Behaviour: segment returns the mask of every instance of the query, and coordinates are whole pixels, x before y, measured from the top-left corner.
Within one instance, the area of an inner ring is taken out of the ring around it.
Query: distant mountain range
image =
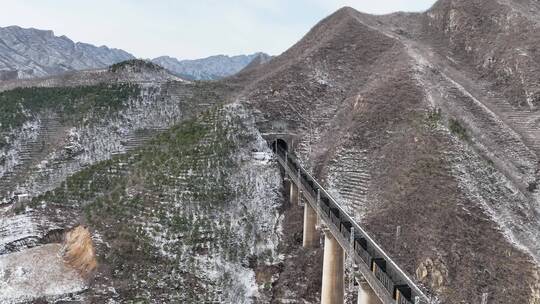
[[[180,60],[168,56],[164,56],[153,59],[152,62],[158,64],[183,78],[194,80],[213,80],[218,79],[235,74],[243,69],[256,59],[259,61],[267,61],[272,57],[264,53],[254,53],[256,54],[232,56],[221,55],[213,56],[201,59],[191,60]]]
[[[90,44],[74,42],[65,36],[55,36],[53,32],[48,30],[26,29],[16,26],[0,28],[0,80],[41,77],[58,74],[68,71],[101,68],[119,62],[136,58],[123,50],[109,48],[105,46],[97,47]]]
[[[27,29],[16,26],[0,28],[0,80],[22,79],[48,76],[61,74],[70,71],[104,68],[113,64],[135,58],[135,56],[125,51],[104,46],[98,47],[87,43],[75,42],[65,36],[55,36],[52,30]],[[254,59],[266,61],[271,57],[263,53],[256,53],[251,55],[227,56],[221,55],[195,60],[180,60],[166,56],[158,57],[151,61],[162,66],[181,77],[193,80],[205,80],[218,79],[237,73],[249,64]]]

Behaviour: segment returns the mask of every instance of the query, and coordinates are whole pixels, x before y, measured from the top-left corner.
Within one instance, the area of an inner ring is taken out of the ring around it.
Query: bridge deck
[[[368,234],[365,230],[360,227],[328,193],[299,163],[293,156],[278,147],[274,147],[278,161],[290,179],[298,188],[306,200],[319,216],[348,255],[353,258],[362,274],[379,298],[385,304],[397,303],[402,304],[425,304],[434,303],[409,277]],[[397,291],[402,295],[396,300]]]

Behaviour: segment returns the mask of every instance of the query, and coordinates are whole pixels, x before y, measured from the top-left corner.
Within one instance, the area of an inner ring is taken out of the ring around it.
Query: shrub
[[[469,136],[466,128],[462,126],[460,122],[459,121],[455,119],[451,119],[449,124],[449,128],[452,133],[453,134],[459,137],[460,139],[465,140],[469,140]]]
[[[436,108],[431,110],[427,112],[427,123],[431,128],[435,128],[440,121],[442,117],[441,109],[440,108]]]
[[[530,182],[527,189],[528,189],[529,192],[533,192],[537,190],[538,188],[538,184],[535,182]]]

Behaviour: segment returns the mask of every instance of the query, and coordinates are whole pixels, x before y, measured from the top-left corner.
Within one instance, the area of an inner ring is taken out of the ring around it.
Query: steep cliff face
[[[535,303],[538,287],[538,192],[538,127],[535,107],[525,92],[533,92],[537,77],[536,63],[526,64],[518,71],[513,63],[511,76],[504,82],[499,74],[509,68],[508,62],[532,61],[509,49],[514,44],[501,38],[514,39],[514,32],[535,32],[538,26],[517,2],[463,1],[441,1],[425,14],[397,14],[375,17],[345,8],[319,23],[296,45],[264,66],[240,74],[230,80],[246,84],[240,98],[256,114],[258,127],[264,132],[288,133],[295,136],[294,150],[319,178],[325,180],[335,196],[366,226],[408,273],[444,303],[479,302],[486,296],[493,303]],[[496,44],[492,49],[504,58],[488,67],[481,64],[490,43]],[[533,49],[537,44],[534,34],[518,42],[523,49]]]
[[[75,43],[65,36],[58,37],[51,31],[32,29],[26,29],[15,26],[0,28],[0,80],[23,78],[39,77],[57,74],[68,71],[88,69],[103,68],[115,63],[134,58],[131,54],[121,50],[109,48],[105,46],[98,47],[83,43]]]

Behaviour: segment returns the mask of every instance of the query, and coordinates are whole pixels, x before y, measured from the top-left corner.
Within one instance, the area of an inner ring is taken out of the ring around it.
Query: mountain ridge
[[[0,27],[0,79],[8,79],[41,77],[76,70],[103,68],[111,64],[135,58],[134,56],[122,50],[103,46],[98,47],[87,43],[75,42],[65,36],[56,36],[52,30],[41,30],[33,28],[23,28],[19,26]]]
[[[152,59],[152,62],[157,63],[181,77],[193,80],[214,80],[226,77],[234,74],[240,71],[250,64],[254,59],[262,57],[268,59],[271,57],[264,53],[258,52],[250,55],[240,55],[230,56],[221,54],[199,59],[187,60],[180,60],[176,58],[168,56],[162,56]]]
[[[135,59],[134,55],[118,48],[111,48],[105,45],[97,46],[83,42],[76,42],[64,35],[58,36],[51,30],[44,30],[33,28],[25,28],[15,25],[0,28],[0,81],[5,80],[36,78],[58,75],[73,71],[101,69],[123,61]],[[181,60],[168,56],[163,56],[148,60],[163,66],[183,79],[196,80],[213,80],[229,76],[236,73],[244,68],[254,59],[259,57],[270,58],[267,54],[259,52],[249,55],[238,55],[234,56],[218,55],[192,60]]]

